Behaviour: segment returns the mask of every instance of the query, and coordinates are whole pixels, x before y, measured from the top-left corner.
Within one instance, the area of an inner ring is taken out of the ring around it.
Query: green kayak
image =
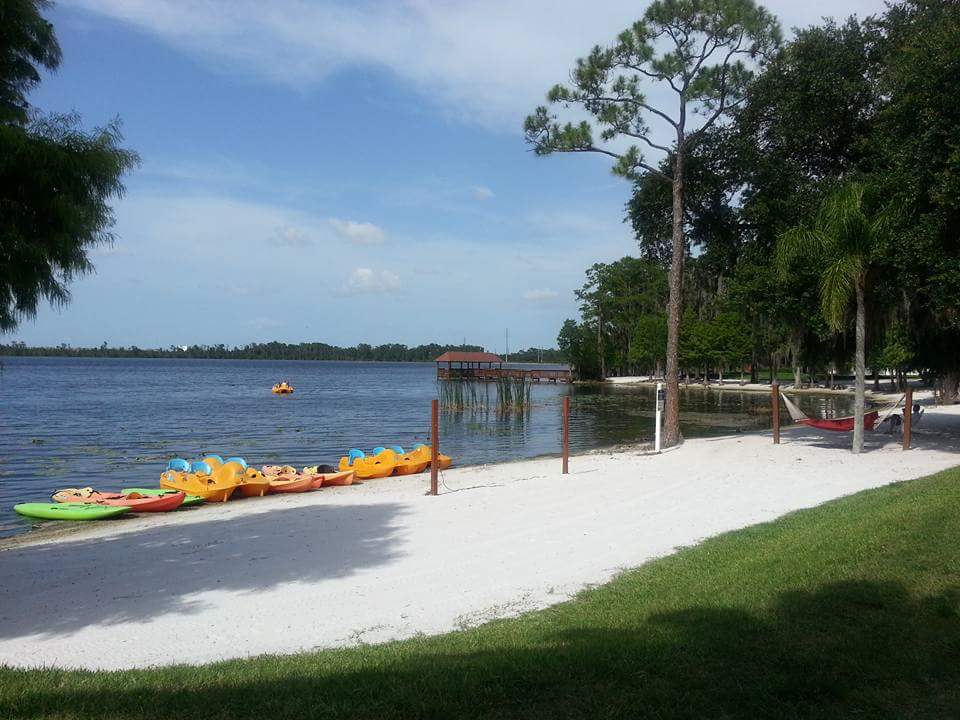
[[[109,506],[97,504],[79,503],[23,503],[14,506],[14,510],[19,514],[30,518],[56,520],[97,520],[115,516],[129,512],[131,508],[126,506]]]
[[[178,491],[169,489],[157,488],[124,488],[120,491],[125,494],[132,493],[137,493],[146,496],[155,496],[175,493]],[[180,507],[184,507],[204,503],[203,497],[191,495],[187,495]]]

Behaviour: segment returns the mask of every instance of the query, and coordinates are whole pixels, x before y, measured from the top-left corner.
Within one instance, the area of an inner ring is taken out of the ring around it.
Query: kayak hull
[[[14,510],[20,515],[34,519],[84,521],[105,519],[129,513],[132,508],[125,506],[109,506],[100,504],[80,503],[22,503],[14,506]]]
[[[74,504],[79,503],[92,503],[105,506],[128,507],[133,512],[166,512],[174,510],[180,507],[186,498],[186,494],[182,492],[173,492],[161,495],[145,495],[141,497],[132,497],[128,494],[118,493],[100,493],[96,492],[86,498],[80,497],[65,497],[61,502]]]
[[[182,491],[161,488],[123,488],[120,492],[125,494],[134,493],[147,496],[154,496],[171,495]],[[186,494],[180,506],[185,507],[201,504],[205,501],[203,497]]]
[[[348,486],[352,484],[354,479],[355,474],[353,470],[340,471],[342,472],[322,474],[320,476],[320,482],[313,487],[320,487],[321,485],[325,487],[338,486]]]
[[[269,492],[274,494],[289,493],[296,493],[305,492],[313,489],[314,476],[308,476],[286,477],[276,477],[270,480]]]

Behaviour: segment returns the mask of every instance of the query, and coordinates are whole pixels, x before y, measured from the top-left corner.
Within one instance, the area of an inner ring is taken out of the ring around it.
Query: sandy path
[[[560,602],[588,584],[604,582],[619,571],[715,534],[770,519],[850,493],[960,464],[960,408],[928,410],[914,450],[902,453],[895,441],[871,434],[870,451],[858,458],[843,450],[850,436],[802,429],[786,431],[782,446],[773,447],[768,434],[694,440],[657,457],[623,453],[575,457],[568,477],[561,476],[556,458],[446,472],[443,496],[425,497],[426,477],[372,481],[364,486],[230,503],[160,516],[101,523],[66,536],[18,541],[0,552],[0,664],[118,669],[172,663],[198,663],[227,658],[379,641],[447,630]]]

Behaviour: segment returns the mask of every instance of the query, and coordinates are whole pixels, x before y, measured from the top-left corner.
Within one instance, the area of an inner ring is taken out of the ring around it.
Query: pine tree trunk
[[[960,385],[960,371],[952,370],[944,373],[942,380],[941,403],[945,405],[950,405],[956,403],[958,399],[958,385]]]
[[[862,279],[858,279],[856,289],[856,330],[855,337],[856,341],[855,356],[855,396],[853,442],[852,449],[854,453],[862,452],[864,444],[864,428],[865,388],[865,294]]]
[[[602,330],[603,322],[602,309],[598,301],[597,308],[598,315],[597,334],[597,348],[600,373],[600,380],[604,380],[606,377],[605,358],[602,337]]]
[[[679,414],[679,340],[682,298],[683,270],[686,246],[683,229],[684,179],[684,147],[679,141],[674,161],[672,189],[672,255],[669,276],[668,324],[666,368],[666,395],[663,443],[666,448],[680,442]],[[682,129],[678,138],[682,141]]]

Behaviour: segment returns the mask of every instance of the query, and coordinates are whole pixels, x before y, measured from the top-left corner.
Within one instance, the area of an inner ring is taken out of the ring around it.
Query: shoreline
[[[922,476],[960,464],[960,406],[928,409],[910,452],[901,451],[898,438],[869,433],[867,451],[858,457],[848,452],[849,433],[827,433],[802,426],[783,429],[781,446],[773,446],[769,432],[691,439],[663,454],[601,451],[572,457],[570,475],[560,475],[560,461],[555,457],[444,470],[438,498],[426,496],[428,475],[406,476],[310,493],[219,504],[142,520],[104,522],[60,536],[30,537],[0,549],[4,622],[0,628],[0,665],[111,669],[189,663],[380,642],[459,629],[549,606],[573,598],[581,589],[610,580],[620,572],[720,533],[763,522],[858,491]]]

